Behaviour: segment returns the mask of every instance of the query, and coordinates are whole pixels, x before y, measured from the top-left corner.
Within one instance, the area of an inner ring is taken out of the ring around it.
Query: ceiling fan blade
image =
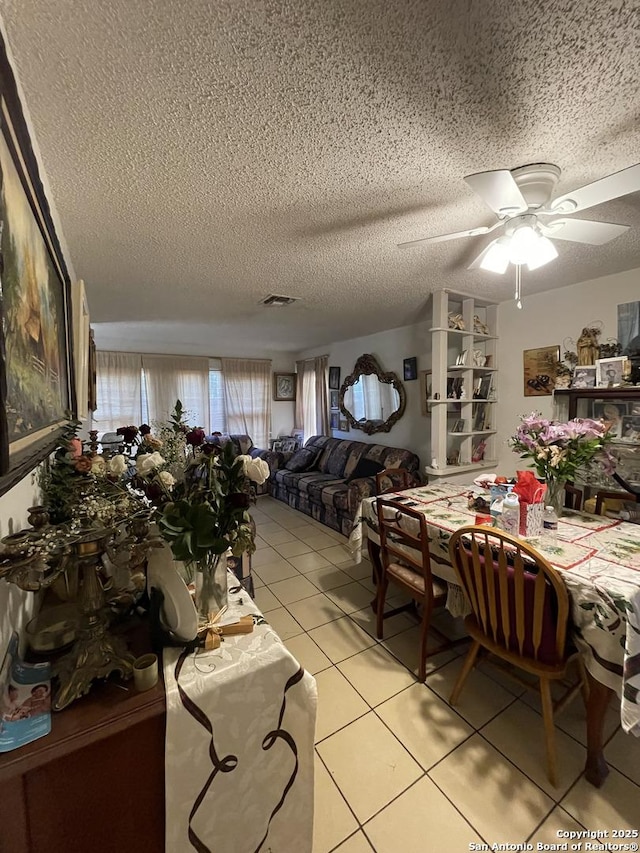
[[[464,237],[483,235],[489,233],[502,224],[501,222],[497,222],[490,226],[480,226],[480,227],[438,236],[422,238],[415,240],[401,243],[396,245],[403,248],[411,247],[423,243],[434,243],[447,241]]]
[[[613,174],[586,185],[553,200],[549,206],[548,210],[557,213],[566,214],[586,209],[628,194],[640,191],[640,164],[636,164]]]
[[[629,230],[629,226],[595,221],[575,219],[557,219],[545,224],[539,223],[542,233],[550,238],[594,245],[602,245],[614,239]]]
[[[466,176],[464,180],[482,199],[498,216],[513,215],[528,210],[528,205],[510,171],[506,170],[497,170],[478,173]]]
[[[466,269],[479,269],[484,259],[489,253],[497,244],[501,238],[496,238],[490,242],[472,262]]]

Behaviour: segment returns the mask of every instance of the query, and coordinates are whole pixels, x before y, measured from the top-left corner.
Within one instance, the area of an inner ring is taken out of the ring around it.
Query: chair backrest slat
[[[425,515],[394,500],[378,497],[376,501],[380,539],[380,555],[383,568],[387,569],[390,563],[399,562],[407,565],[423,576],[426,596],[433,597],[428,535]]]
[[[564,656],[569,614],[569,599],[566,587],[561,577],[541,553],[525,542],[500,530],[475,525],[459,529],[453,534],[449,543],[450,559],[468,598],[479,628],[496,643],[521,656],[548,663],[559,663]]]
[[[525,575],[521,552],[516,552],[514,559],[514,592],[515,614],[515,631],[520,653],[522,655],[526,636],[525,613],[525,598],[524,594],[525,584]]]

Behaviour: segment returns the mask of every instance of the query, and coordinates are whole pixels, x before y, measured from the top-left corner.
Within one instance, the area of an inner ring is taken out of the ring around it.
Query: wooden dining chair
[[[427,640],[432,612],[435,607],[445,604],[447,595],[447,583],[432,576],[426,520],[423,514],[390,499],[377,498],[377,508],[380,537],[380,558],[382,570],[377,582],[376,628],[378,638],[383,640],[383,619],[409,608],[412,604],[384,612],[387,590],[390,582],[402,589],[411,596],[412,602],[422,605],[418,681],[424,682],[426,678],[426,658],[454,644],[439,631],[431,626],[432,630],[442,639],[443,643],[431,652],[427,653]]]
[[[472,639],[472,644],[450,697],[450,705],[455,705],[482,646],[510,667],[514,666],[537,677],[541,697],[547,757],[548,776],[553,786],[557,785],[557,764],[553,716],[581,691],[586,704],[588,689],[584,665],[580,655],[568,640],[569,600],[567,589],[560,575],[541,554],[528,544],[500,530],[483,526],[462,527],[452,535],[449,544],[450,559],[473,610],[465,619],[465,626]],[[552,681],[560,682],[566,680],[568,667],[573,661],[578,665],[578,678],[557,702],[553,703],[550,686]],[[531,683],[510,672],[521,684],[530,689]]]
[[[595,513],[599,515],[604,515],[605,511],[605,502],[607,499],[611,501],[615,500],[617,503],[628,502],[634,503],[638,501],[638,495],[628,492],[601,490],[596,493]]]
[[[567,482],[564,487],[565,495],[565,506],[570,509],[577,511],[580,511],[582,507],[583,495],[583,491],[572,484]]]
[[[399,468],[387,468],[377,473],[375,477],[376,483],[376,494],[381,495],[391,492],[395,492],[405,490],[411,488],[413,484],[413,479],[410,473],[407,469]]]

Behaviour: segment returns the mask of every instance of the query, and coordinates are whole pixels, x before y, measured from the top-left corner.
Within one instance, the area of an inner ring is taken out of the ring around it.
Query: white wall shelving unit
[[[496,466],[495,436],[497,392],[497,304],[444,289],[432,294],[431,369],[421,373],[423,411],[431,420],[431,452],[425,472],[431,477],[449,476]],[[464,329],[450,328],[450,314],[462,314]]]

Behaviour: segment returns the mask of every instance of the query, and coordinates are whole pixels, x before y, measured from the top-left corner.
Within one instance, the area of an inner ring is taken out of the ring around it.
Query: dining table
[[[223,618],[215,621],[213,631],[220,630],[218,648],[166,647],[162,653],[167,708],[165,758],[166,853],[182,853],[187,850],[223,850],[229,853],[249,853],[288,850],[311,853],[313,838],[314,796],[314,741],[317,700],[316,680],[301,667],[236,578],[228,572],[228,608]],[[241,620],[251,628],[248,633],[226,633]]]
[[[605,712],[615,693],[620,698],[620,717],[623,731],[640,737],[640,526],[618,519],[565,509],[559,519],[557,537],[525,537],[560,573],[570,593],[573,639],[583,656],[589,679],[589,698],[587,704],[587,754],[584,777],[599,788],[609,772],[603,752],[603,732]],[[384,498],[422,513],[426,516],[432,573],[448,582],[447,607],[454,616],[466,615],[470,609],[449,558],[448,543],[455,530],[476,523],[476,513],[470,496],[478,494],[477,486],[441,481],[407,490],[384,494]],[[363,499],[357,511],[348,545],[355,561],[360,561],[365,541],[376,572],[381,572],[376,497]]]

